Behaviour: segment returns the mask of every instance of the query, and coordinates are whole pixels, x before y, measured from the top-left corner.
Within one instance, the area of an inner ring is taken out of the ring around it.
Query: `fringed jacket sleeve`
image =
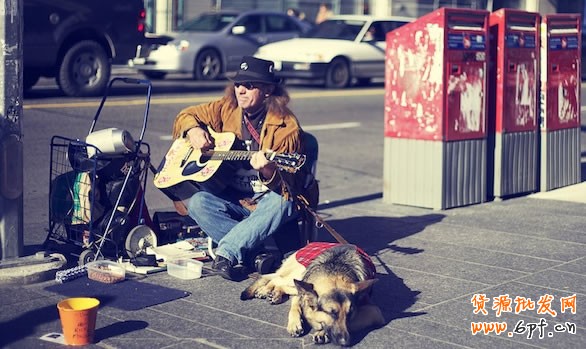
[[[180,111],[176,117],[173,126],[173,131],[172,133],[173,139],[184,137],[186,132],[190,129],[196,127],[203,127],[207,125],[211,126],[216,132],[221,132],[223,107],[227,103],[222,99],[205,104],[202,104],[188,107]]]

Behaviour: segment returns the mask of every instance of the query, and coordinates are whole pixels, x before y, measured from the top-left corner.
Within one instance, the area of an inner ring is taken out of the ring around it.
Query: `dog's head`
[[[358,316],[360,305],[366,302],[366,297],[369,297],[372,285],[378,280],[370,279],[359,282],[349,282],[346,280],[327,278],[320,278],[312,283],[294,280],[297,289],[303,316],[314,330],[325,332],[330,341],[337,345],[346,346],[351,344],[351,338],[349,324]]]

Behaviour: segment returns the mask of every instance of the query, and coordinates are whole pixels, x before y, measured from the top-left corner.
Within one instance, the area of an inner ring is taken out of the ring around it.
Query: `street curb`
[[[0,286],[12,286],[25,285],[44,282],[55,278],[56,271],[63,269],[67,262],[67,261],[64,255],[56,253],[52,253],[49,255],[53,260],[49,262],[45,262],[28,265],[26,263],[34,260],[35,256],[28,256],[11,259],[10,262],[21,262],[26,265],[21,265],[13,267],[9,266],[0,269]]]

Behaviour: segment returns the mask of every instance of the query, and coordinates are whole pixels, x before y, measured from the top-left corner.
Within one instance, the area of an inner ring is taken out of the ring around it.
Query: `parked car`
[[[77,97],[103,95],[109,81],[113,64],[125,64],[136,55],[137,46],[144,43],[145,13],[142,0],[104,0],[100,1],[90,0],[62,0],[58,1],[36,0],[24,0],[23,5],[24,16],[23,35],[23,89],[26,91],[33,87],[41,77],[55,78],[59,87],[65,95]]]
[[[146,58],[150,53],[151,51],[156,50],[159,46],[164,45],[174,39],[169,34],[163,33],[164,34],[154,33],[148,25],[145,25],[144,42],[137,47],[136,57],[135,57],[127,63],[132,67],[135,62],[144,62]]]
[[[384,77],[384,67],[386,40],[386,33],[399,27],[413,19],[400,17],[380,18],[367,15],[339,15],[331,17],[313,28],[305,37],[286,40],[261,46],[255,54],[256,57],[275,61],[275,73],[277,77],[313,80],[323,80],[325,87],[330,88],[343,88],[349,86],[355,78],[359,84],[369,84],[372,78]]]
[[[134,59],[133,66],[147,77],[153,79],[162,79],[169,73],[191,73],[196,80],[215,80],[222,77],[224,73],[237,70],[243,55],[253,55],[259,46],[265,44],[296,37],[308,32],[311,26],[284,13],[267,11],[254,11],[240,12],[226,11],[205,13],[192,20],[185,23],[175,32],[168,35],[174,38],[166,44],[152,48],[146,59]]]

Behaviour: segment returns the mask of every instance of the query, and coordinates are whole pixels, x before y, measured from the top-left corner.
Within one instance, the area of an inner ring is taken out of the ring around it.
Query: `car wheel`
[[[329,65],[326,73],[325,84],[325,88],[343,88],[347,86],[351,80],[350,69],[348,64],[346,60],[339,58],[335,58]]]
[[[144,76],[150,79],[155,80],[159,80],[164,79],[167,74],[168,73],[162,72],[144,71],[140,71]]]
[[[40,78],[40,74],[37,72],[33,70],[28,70],[23,72],[23,91],[25,92],[29,90],[37,83]]]
[[[92,96],[101,95],[104,91],[110,78],[111,70],[111,65],[107,54],[103,47],[94,41],[85,40],[73,45],[65,54],[58,72],[57,82],[62,91],[69,96]]]
[[[221,61],[220,56],[216,50],[210,49],[206,49],[201,52],[197,57],[195,62],[193,75],[195,80],[204,80],[209,81],[218,79],[222,71],[222,65]]]

